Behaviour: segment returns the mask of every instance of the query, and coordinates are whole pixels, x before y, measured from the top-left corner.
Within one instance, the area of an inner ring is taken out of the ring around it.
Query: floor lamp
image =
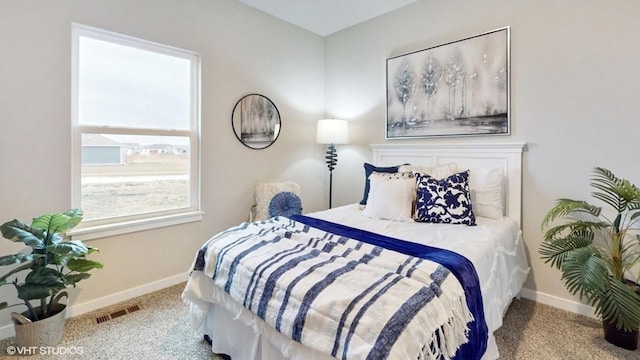
[[[348,123],[346,120],[330,119],[324,119],[317,122],[316,143],[321,144],[328,144],[328,146],[325,158],[330,173],[329,184],[329,208],[332,208],[332,173],[337,163],[337,154],[335,144],[344,144],[348,143]]]

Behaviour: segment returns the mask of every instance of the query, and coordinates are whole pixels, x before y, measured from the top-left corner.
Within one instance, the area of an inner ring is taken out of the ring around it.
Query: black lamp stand
[[[328,146],[326,154],[326,163],[327,163],[330,174],[329,193],[329,208],[332,208],[332,172],[334,169],[337,163],[337,153],[335,147],[336,146],[332,143],[328,145]]]

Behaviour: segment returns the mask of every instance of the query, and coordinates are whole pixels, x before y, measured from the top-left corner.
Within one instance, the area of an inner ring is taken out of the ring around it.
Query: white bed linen
[[[306,215],[385,235],[396,238],[451,250],[464,256],[472,262],[480,279],[486,321],[489,332],[488,348],[482,359],[497,359],[499,355],[493,332],[502,325],[502,318],[513,298],[517,296],[529,271],[523,244],[522,233],[516,220],[506,218],[499,220],[477,217],[477,226],[398,222],[370,219],[362,216],[357,203]],[[204,334],[209,334],[213,341],[212,352],[228,354],[235,360],[248,360],[252,359],[275,360],[285,359],[318,360],[333,359],[327,355],[320,354],[293,341],[270,327],[222,291],[213,296],[212,281],[195,272],[190,278],[182,297],[191,303],[191,320],[193,328]]]

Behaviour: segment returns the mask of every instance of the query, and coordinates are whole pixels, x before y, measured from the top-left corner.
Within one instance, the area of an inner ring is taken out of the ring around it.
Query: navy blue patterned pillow
[[[440,180],[434,178],[426,174],[419,174],[416,176],[417,192],[417,198],[416,221],[438,223],[475,225],[475,216],[472,209],[469,187],[469,171],[467,170],[450,176]]]
[[[362,205],[366,205],[368,199],[368,195],[370,190],[370,182],[369,177],[373,172],[386,173],[397,173],[400,165],[396,166],[386,167],[377,167],[373,165],[368,163],[364,163],[365,175],[365,181],[364,194],[362,199],[359,204]]]

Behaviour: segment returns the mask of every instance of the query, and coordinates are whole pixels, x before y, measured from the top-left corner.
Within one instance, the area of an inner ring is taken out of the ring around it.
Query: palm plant
[[[590,184],[594,189],[592,197],[603,202],[614,210],[613,216],[609,211],[606,215],[602,208],[584,201],[568,199],[558,199],[555,204],[542,221],[542,228],[545,233],[539,252],[544,261],[560,270],[567,289],[574,295],[578,293],[579,297],[595,308],[595,312],[604,322],[614,325],[621,331],[638,331],[640,323],[640,296],[637,289],[638,277],[632,281],[627,278],[630,269],[640,263],[640,237],[636,234],[640,217],[640,189],[625,179],[620,179],[607,169],[595,167]],[[565,220],[560,224],[549,227],[556,220]]]

